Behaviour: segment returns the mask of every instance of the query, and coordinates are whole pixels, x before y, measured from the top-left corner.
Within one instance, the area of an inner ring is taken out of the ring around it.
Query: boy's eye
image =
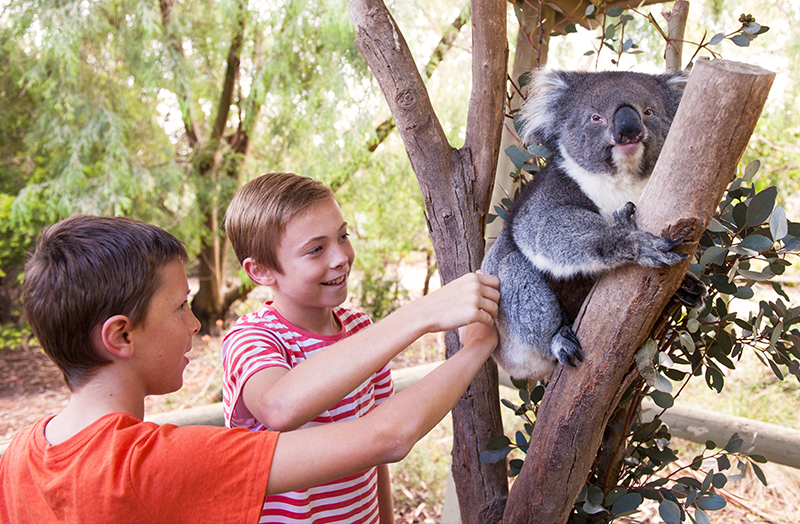
[[[345,232],[340,238],[340,240],[345,240],[350,236],[348,232]]]
[[[322,251],[322,247],[321,246],[317,246],[309,251],[309,254],[316,254]]]

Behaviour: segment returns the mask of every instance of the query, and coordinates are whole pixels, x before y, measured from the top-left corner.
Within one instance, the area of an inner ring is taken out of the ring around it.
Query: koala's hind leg
[[[500,279],[500,289],[501,297],[497,321],[500,342],[493,357],[512,377],[538,380],[548,379],[557,362],[574,365],[583,359],[580,345],[570,326],[560,303],[541,272],[535,268],[523,254],[513,249],[497,265],[497,275]]]

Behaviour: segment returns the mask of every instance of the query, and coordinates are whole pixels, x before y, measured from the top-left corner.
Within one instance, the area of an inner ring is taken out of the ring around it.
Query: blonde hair
[[[333,192],[328,186],[311,178],[290,173],[266,173],[247,183],[236,193],[227,210],[225,217],[225,229],[240,265],[246,258],[250,258],[268,269],[283,272],[277,256],[277,248],[289,222],[297,216],[306,212],[318,203],[330,199],[335,200]]]

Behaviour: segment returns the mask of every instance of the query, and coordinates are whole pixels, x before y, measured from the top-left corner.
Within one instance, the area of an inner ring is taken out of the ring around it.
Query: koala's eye
[[[646,116],[650,116],[653,114],[653,110],[650,108],[646,108],[643,112],[644,115]]]
[[[604,120],[602,116],[598,114],[593,114],[591,117],[591,121],[594,123],[602,123]]]

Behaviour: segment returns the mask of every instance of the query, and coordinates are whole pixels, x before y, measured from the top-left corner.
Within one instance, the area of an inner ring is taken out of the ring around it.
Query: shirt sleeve
[[[252,326],[244,326],[233,330],[225,336],[222,344],[223,386],[223,404],[226,426],[247,428],[251,430],[263,429],[263,425],[252,416],[244,416],[238,407],[244,385],[256,372],[272,367],[278,367],[290,370],[291,366],[287,352],[279,337],[269,330]]]
[[[259,432],[203,426],[176,427],[170,424],[159,426],[153,424],[156,429],[139,439],[130,455],[130,480],[137,496],[152,513],[155,522],[246,522],[253,523],[258,522],[266,492],[271,464],[279,433],[265,431]]]

